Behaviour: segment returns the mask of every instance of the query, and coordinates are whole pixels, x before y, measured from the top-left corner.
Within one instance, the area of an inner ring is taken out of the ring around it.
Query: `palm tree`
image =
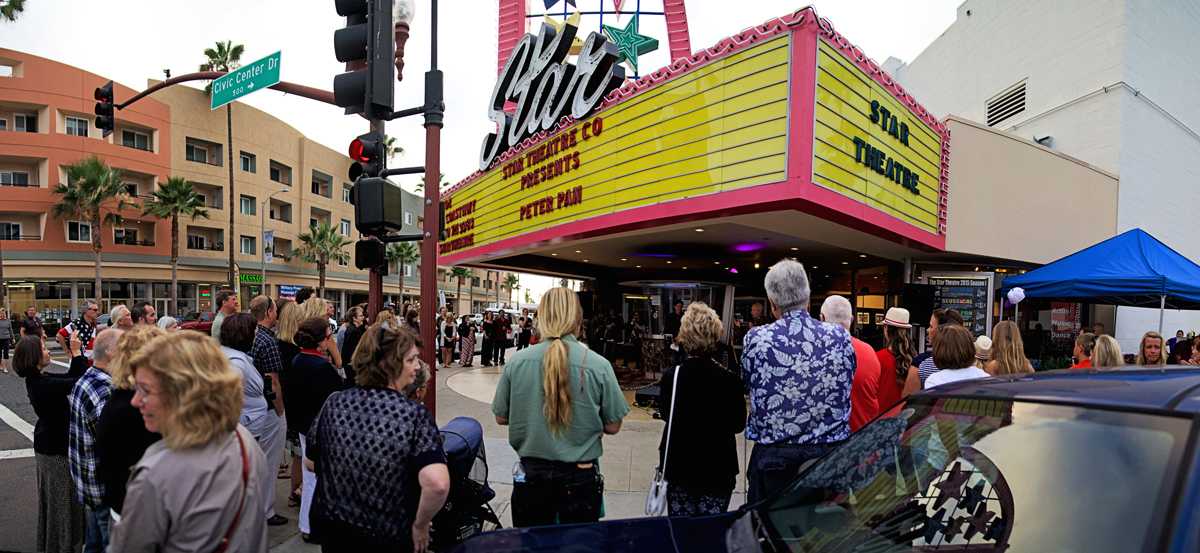
[[[129,196],[121,178],[121,171],[111,168],[97,157],[93,156],[66,167],[67,183],[56,185],[54,192],[62,197],[52,208],[53,215],[60,219],[75,219],[88,222],[95,265],[95,298],[98,302],[102,296],[102,280],[101,276],[103,227],[106,222],[110,226],[123,222],[120,210],[137,206],[129,201]]]
[[[208,211],[204,209],[205,201],[183,177],[170,177],[163,186],[154,192],[152,199],[146,202],[143,207],[143,215],[156,217],[160,219],[171,219],[171,313],[178,314],[177,304],[178,290],[177,268],[179,255],[179,219],[181,215],[189,217],[193,220],[197,218],[208,218]]]
[[[18,14],[23,12],[25,0],[8,0],[5,2],[0,3],[0,19],[7,20],[11,22],[15,21]]]
[[[400,303],[402,304],[404,300],[405,267],[415,263],[419,260],[420,254],[418,246],[412,242],[402,242],[389,244],[386,251],[386,259],[389,264],[396,264],[398,268],[399,278]]]
[[[345,263],[349,262],[350,254],[344,250],[352,242],[349,238],[340,234],[337,228],[333,227],[327,222],[323,221],[311,227],[309,231],[299,235],[298,239],[300,244],[296,251],[304,261],[317,264],[319,274],[318,297],[324,297],[327,264],[331,261]]]
[[[237,290],[237,284],[234,280],[234,258],[233,237],[235,236],[234,219],[235,193],[233,159],[231,102],[225,105],[227,118],[227,149],[229,184],[229,202],[227,208],[229,216],[229,225],[227,245],[229,267],[228,272],[229,286],[233,289]],[[203,52],[208,61],[200,67],[200,71],[223,71],[227,72],[237,69],[240,65],[240,58],[244,51],[244,45],[235,45],[230,41],[221,42],[217,41],[214,48],[207,48]],[[206,94],[212,94],[212,82],[205,87]]]
[[[451,271],[451,276],[457,278],[458,280],[456,292],[456,302],[459,302],[461,298],[461,292],[462,282],[464,278],[469,278],[473,275],[470,270],[464,267],[453,267]]]
[[[513,302],[512,296],[514,291],[520,288],[519,281],[519,277],[515,274],[508,274],[503,283],[509,288],[510,292],[510,303]]]
[[[439,173],[439,191],[443,191],[450,186],[449,182],[445,180],[445,177],[444,173]],[[415,188],[418,191],[423,191],[426,182],[426,178],[422,176],[421,182],[416,185]]]
[[[386,136],[384,142],[386,159],[390,161],[394,157],[402,155],[405,151],[404,148],[396,144],[397,139],[392,136]]]

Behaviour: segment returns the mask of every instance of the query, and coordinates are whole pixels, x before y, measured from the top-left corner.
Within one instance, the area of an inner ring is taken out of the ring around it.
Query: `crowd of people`
[[[17,328],[20,337],[13,351],[12,367],[24,380],[37,420],[34,436],[38,498],[37,549],[45,552],[86,551],[267,551],[267,527],[291,522],[276,512],[276,480],[291,478],[303,538],[329,551],[395,550],[426,551],[433,517],[445,502],[449,481],[437,425],[421,403],[428,375],[418,356],[422,343],[414,330],[415,314],[407,304],[404,320],[386,310],[370,325],[361,306],[349,309],[342,325],[330,320],[333,307],[304,288],[294,300],[255,296],[244,313],[235,293],[221,290],[214,299],[218,309],[211,335],[178,329],[177,320],[158,319],[151,304],[112,307],[109,326],[100,329],[97,303],[87,301],[80,316],[55,335],[71,360],[65,373],[54,369],[45,334],[32,308]]]
[[[450,484],[440,433],[421,401],[429,375],[421,360],[416,310],[406,304],[400,316],[386,309],[370,323],[362,306],[350,307],[339,324],[331,304],[305,289],[293,299],[252,298],[245,313],[233,291],[219,291],[211,336],[183,330],[148,304],[113,307],[108,328],[97,329],[98,304],[88,301],[82,314],[55,335],[71,359],[67,372],[53,371],[45,334],[32,307],[16,330],[3,344],[19,336],[11,359],[38,417],[34,434],[38,495],[38,551],[140,551],[266,551],[266,526],[290,524],[275,508],[275,481],[291,479],[289,503],[299,507],[298,528],[305,540],[320,543],[323,551],[427,550],[432,521],[445,502]],[[852,335],[853,305],[843,296],[826,297],[816,318],[810,314],[810,288],[803,264],[787,258],[771,267],[763,280],[773,319],[759,305],[750,320],[734,326],[743,337],[741,357],[733,360],[720,316],[702,301],[675,305],[667,318],[681,356],[659,381],[661,414],[667,422],[659,446],[661,475],[667,480],[670,515],[709,515],[727,510],[739,470],[735,436],[740,433],[756,443],[747,468],[749,503],[785,486],[806,461],[822,456],[910,393],[964,380],[1032,372],[1017,324],[1002,320],[988,336],[973,337],[956,311],[936,309],[928,322],[929,351],[918,353],[909,310],[892,306],[883,320],[884,346],[877,350]],[[609,361],[582,341],[583,309],[577,295],[565,287],[545,292],[535,317],[524,312],[515,326],[507,313],[483,316],[482,363],[504,365],[491,408],[520,459],[513,468],[512,519],[515,526],[596,521],[602,514],[604,482],[599,470],[603,436],[619,433],[629,408]],[[441,363],[473,364],[477,324],[444,311],[435,323]],[[1076,368],[1120,366],[1125,363],[1116,340],[1104,333],[1082,332],[1075,343]],[[1158,367],[1185,354],[1193,364],[1200,353],[1180,332],[1172,341],[1150,331],[1142,338],[1135,363]],[[517,350],[506,362],[504,350],[515,343]]]

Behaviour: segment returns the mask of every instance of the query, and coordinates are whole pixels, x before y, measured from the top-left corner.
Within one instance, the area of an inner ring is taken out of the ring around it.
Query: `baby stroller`
[[[467,417],[456,417],[441,429],[450,478],[450,491],[443,509],[433,518],[431,532],[432,550],[447,551],[454,546],[479,533],[500,528],[500,521],[488,502],[495,497],[495,492],[487,485],[488,470],[482,428],[477,420]]]

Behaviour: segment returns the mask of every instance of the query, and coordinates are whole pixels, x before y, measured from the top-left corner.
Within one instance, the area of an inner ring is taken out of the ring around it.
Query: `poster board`
[[[990,335],[993,317],[994,292],[994,274],[990,272],[938,272],[923,277],[926,283],[934,286],[934,308],[954,309],[962,315],[966,326],[974,336]]]

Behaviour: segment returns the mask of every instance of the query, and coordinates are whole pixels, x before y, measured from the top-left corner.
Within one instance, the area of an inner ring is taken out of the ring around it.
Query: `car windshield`
[[[1159,531],[1185,445],[1190,420],[1177,417],[1001,400],[915,398],[854,434],[849,441],[805,470],[787,490],[764,503],[759,511],[767,532],[779,549],[797,552],[1030,551],[1061,553],[1127,552],[1158,549]]]

